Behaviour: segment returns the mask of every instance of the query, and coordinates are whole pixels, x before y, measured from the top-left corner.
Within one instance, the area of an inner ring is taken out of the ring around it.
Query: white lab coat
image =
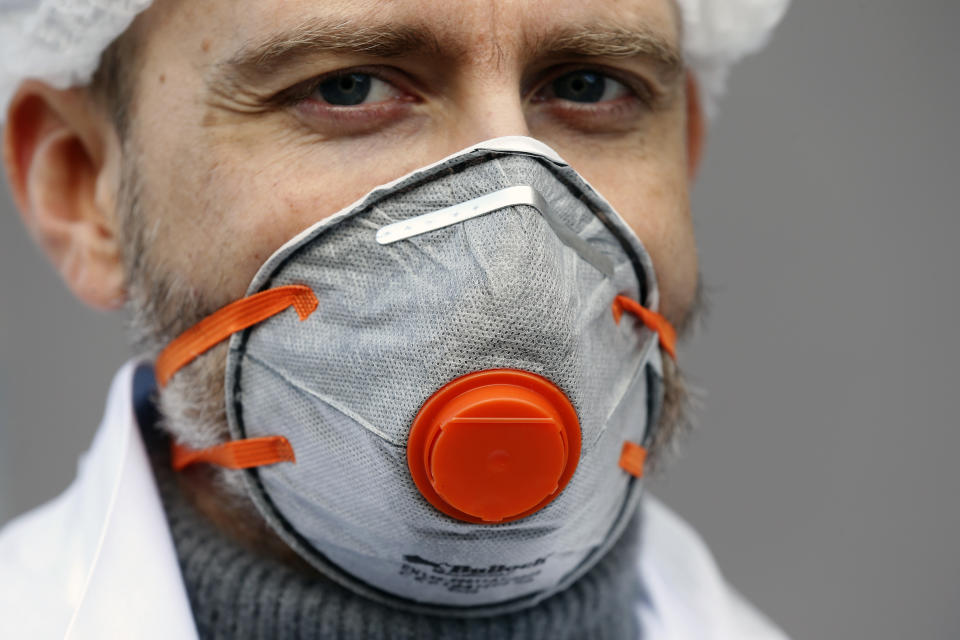
[[[41,640],[48,638],[93,639],[188,640],[198,637],[171,537],[135,417],[132,396],[133,373],[138,362],[127,363],[113,380],[103,421],[88,452],[82,457],[77,478],[59,498],[10,522],[0,533],[0,638]],[[686,523],[650,496],[645,497],[641,551],[636,565],[649,596],[637,609],[645,640],[785,639],[784,635],[725,583],[704,543]]]

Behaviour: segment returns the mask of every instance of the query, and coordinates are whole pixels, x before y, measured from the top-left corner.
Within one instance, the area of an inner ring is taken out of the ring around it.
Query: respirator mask
[[[174,468],[200,462],[245,469],[245,486],[261,514],[284,541],[325,576],[366,597],[408,610],[447,615],[492,615],[531,606],[571,584],[593,566],[616,541],[638,506],[646,445],[652,441],[663,396],[661,349],[672,358],[675,334],[657,310],[658,296],[651,258],[627,224],[591,186],[547,146],[530,138],[508,137],[481,143],[377,188],[352,205],[306,229],[275,252],[256,273],[246,297],[214,313],[171,343],[156,361],[157,380],[162,386],[185,364],[218,342],[229,339],[224,396],[232,441],[200,452],[174,446]]]

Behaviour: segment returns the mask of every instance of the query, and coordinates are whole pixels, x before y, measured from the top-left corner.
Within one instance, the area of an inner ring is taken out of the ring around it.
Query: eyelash
[[[639,77],[618,70],[600,66],[578,65],[569,65],[552,69],[548,77],[537,85],[536,90],[531,93],[531,99],[535,99],[538,93],[546,89],[552,88],[553,83],[564,76],[578,72],[584,72],[595,73],[605,78],[613,80],[623,85],[629,90],[633,97],[638,99],[644,106],[649,108],[653,106],[657,95],[651,84]],[[617,100],[611,100],[604,103],[572,103],[586,107],[591,104],[595,105],[612,104]]]
[[[413,97],[409,90],[402,86],[404,82],[393,73],[385,73],[382,68],[355,67],[336,71],[314,77],[287,88],[270,98],[270,102],[276,105],[288,107],[295,106],[311,99],[325,81],[350,74],[365,74],[387,83],[399,91]],[[579,71],[592,72],[623,84],[629,91],[647,107],[652,107],[658,95],[649,83],[639,78],[630,77],[611,69],[593,66],[567,66],[552,69],[548,77],[537,84],[534,89],[523,92],[536,102],[536,96],[543,91],[549,89],[556,80],[566,75]],[[345,107],[327,104],[332,108],[345,108],[349,109],[368,108],[373,105],[362,105]],[[406,100],[410,102],[417,100]]]
[[[390,126],[405,124],[413,126],[426,114],[414,118],[412,108],[423,100],[424,90],[402,70],[391,67],[359,67],[341,69],[308,79],[283,90],[269,100],[270,104],[295,116],[308,131],[336,137],[363,135],[383,131]],[[538,74],[537,82],[522,91],[523,101],[530,107],[530,117],[543,126],[549,122],[569,130],[586,134],[598,134],[630,131],[640,125],[646,115],[658,109],[664,94],[653,84],[634,74],[598,65],[569,64],[553,66]],[[318,96],[321,85],[330,80],[350,74],[365,74],[390,85],[399,95],[375,102],[346,105],[331,103]],[[626,94],[597,102],[586,102],[543,95],[554,90],[554,83],[565,75],[579,72],[590,72],[619,83],[626,88]]]
[[[290,107],[296,106],[311,99],[323,83],[329,80],[351,74],[362,74],[369,75],[393,86],[405,93],[410,93],[401,87],[397,87],[398,82],[397,78],[386,76],[394,74],[385,74],[382,69],[377,69],[362,67],[342,69],[310,78],[283,90],[269,99],[271,103],[279,106]],[[337,105],[329,105],[333,108]]]

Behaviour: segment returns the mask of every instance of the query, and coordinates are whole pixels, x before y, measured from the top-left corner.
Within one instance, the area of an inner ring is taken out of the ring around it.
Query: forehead
[[[145,22],[163,32],[160,43],[181,46],[188,40],[200,39],[202,53],[208,53],[215,45],[238,47],[282,36],[312,22],[321,21],[328,26],[337,24],[344,30],[372,30],[387,25],[393,31],[408,29],[430,36],[438,50],[446,54],[478,55],[480,49],[492,50],[498,58],[519,51],[557,32],[571,33],[580,28],[602,28],[650,33],[675,46],[679,44],[679,16],[675,0],[415,0],[213,0],[202,2],[191,0],[161,0],[144,16]]]

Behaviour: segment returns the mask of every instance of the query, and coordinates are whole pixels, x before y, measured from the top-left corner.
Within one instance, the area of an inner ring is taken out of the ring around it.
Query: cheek
[[[318,159],[319,150],[291,145],[286,153],[279,155],[274,152],[266,164],[260,152],[240,152],[232,146],[219,150],[215,144],[204,153],[160,154],[145,178],[150,217],[160,221],[152,251],[177,276],[217,300],[226,301],[242,297],[256,272],[273,252],[304,229],[349,205],[373,188],[425,163],[419,158],[395,154],[402,162],[358,163],[356,151],[340,159],[327,147]],[[172,162],[175,155],[187,160]],[[159,170],[164,166],[173,168],[167,171]],[[156,194],[170,194],[162,199]]]
[[[676,198],[666,206],[662,225],[650,231],[648,241],[641,236],[652,256],[661,293],[661,312],[676,325],[682,324],[694,304],[699,277],[698,272],[698,256],[690,213],[688,197]],[[632,224],[636,229],[643,223]]]
[[[693,305],[698,281],[698,259],[690,210],[688,184],[682,162],[648,162],[624,163],[622,159],[618,162],[604,162],[595,160],[590,168],[580,171],[616,209],[638,236],[652,258],[661,296],[660,309],[672,322],[679,323]]]

